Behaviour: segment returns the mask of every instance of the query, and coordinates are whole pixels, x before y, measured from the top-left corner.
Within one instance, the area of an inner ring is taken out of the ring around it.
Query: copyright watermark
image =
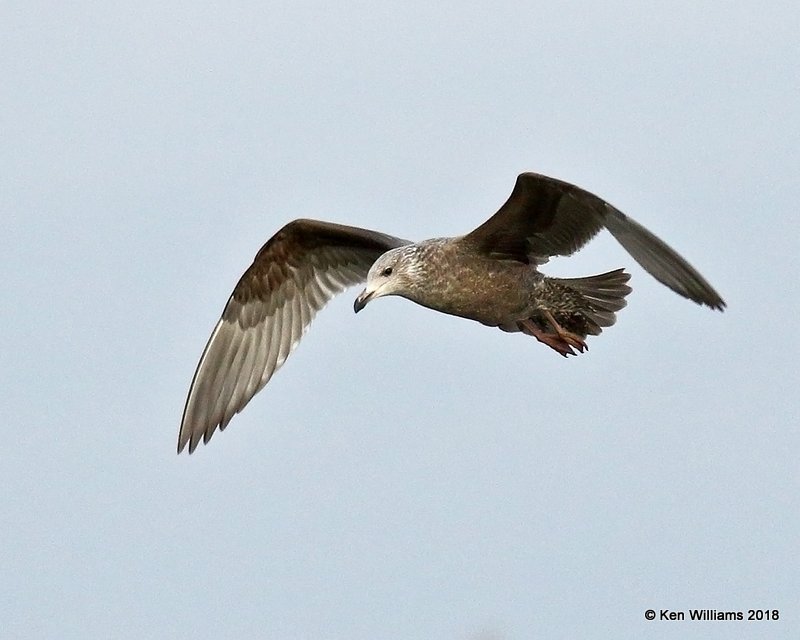
[[[721,610],[713,609],[689,609],[685,611],[681,610],[661,609],[657,610],[647,609],[644,613],[645,619],[649,621],[657,620],[662,621],[774,621],[780,620],[780,611],[776,609]]]

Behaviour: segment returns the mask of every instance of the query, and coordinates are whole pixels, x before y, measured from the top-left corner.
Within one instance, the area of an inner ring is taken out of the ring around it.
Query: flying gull
[[[466,318],[506,331],[528,334],[564,356],[586,351],[586,338],[613,324],[631,289],[627,284],[630,275],[622,269],[583,278],[553,278],[544,276],[537,268],[553,256],[571,256],[605,227],[646,271],[675,292],[699,304],[722,311],[726,304],[712,286],[686,261],[652,233],[602,199],[572,184],[532,172],[519,175],[511,196],[495,215],[465,236],[432,239],[414,243],[375,231],[308,219],[293,220],[264,244],[234,289],[198,363],[185,406],[177,444],[179,454],[188,445],[191,454],[201,440],[206,444],[217,428],[224,429],[230,421],[273,376],[298,343],[317,312],[337,294],[366,280],[366,287],[355,300],[354,309],[358,313],[371,299],[397,294],[430,309]]]

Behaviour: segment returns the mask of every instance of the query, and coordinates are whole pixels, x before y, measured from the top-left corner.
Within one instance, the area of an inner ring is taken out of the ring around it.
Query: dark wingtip
[[[704,281],[704,290],[701,292],[692,294],[688,292],[677,291],[699,305],[708,307],[712,310],[722,312],[726,309],[727,304],[721,297],[708,283]]]

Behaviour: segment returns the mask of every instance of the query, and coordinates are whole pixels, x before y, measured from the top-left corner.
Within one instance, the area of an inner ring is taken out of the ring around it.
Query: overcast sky
[[[0,9],[0,167],[3,445],[0,462],[0,638],[266,638],[280,640],[527,640],[533,638],[783,638],[800,636],[798,418],[800,57],[797,2],[544,3],[56,2],[5,2]],[[551,262],[548,274],[580,276],[628,266],[634,290],[616,326],[589,341],[589,353],[565,360],[537,341],[429,311],[397,298],[379,300],[354,317],[351,289],[323,311],[285,367],[230,426],[192,456],[174,454],[179,421],[194,368],[231,289],[262,243],[293,217],[309,217],[360,225],[415,239],[468,232],[499,208],[524,169],[554,175],[596,192],[667,240],[710,280],[730,305],[723,314],[693,305],[651,279],[606,233],[576,257]],[[778,622],[645,621],[646,609],[780,610]]]

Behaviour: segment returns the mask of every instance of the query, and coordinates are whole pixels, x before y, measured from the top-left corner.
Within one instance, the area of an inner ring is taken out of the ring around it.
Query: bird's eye
[[[388,267],[384,268],[381,274],[382,276],[387,277],[391,275],[393,271],[393,267]]]

